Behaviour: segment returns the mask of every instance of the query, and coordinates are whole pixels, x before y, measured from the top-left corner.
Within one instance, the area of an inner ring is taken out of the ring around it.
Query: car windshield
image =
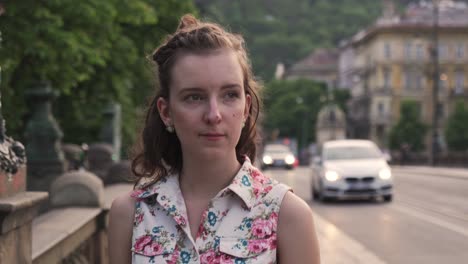
[[[264,152],[267,153],[285,153],[290,152],[289,148],[287,146],[281,145],[267,145],[265,148]]]
[[[324,149],[324,160],[336,160],[357,159],[372,159],[381,158],[382,154],[378,148],[367,146],[341,146],[339,147],[331,147]]]

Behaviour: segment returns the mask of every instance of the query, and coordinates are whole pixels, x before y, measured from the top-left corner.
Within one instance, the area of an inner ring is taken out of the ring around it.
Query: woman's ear
[[[162,97],[159,97],[156,102],[158,111],[161,119],[164,123],[167,127],[168,126],[172,125],[171,114],[170,115],[169,101]]]
[[[248,120],[247,119],[249,115],[251,104],[251,96],[250,94],[246,94],[245,98],[246,100],[244,114],[244,120]]]

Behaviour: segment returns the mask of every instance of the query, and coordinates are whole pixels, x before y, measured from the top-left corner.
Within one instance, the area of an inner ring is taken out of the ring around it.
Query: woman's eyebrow
[[[241,85],[237,84],[226,84],[222,86],[221,89],[226,89],[237,88],[241,88]]]

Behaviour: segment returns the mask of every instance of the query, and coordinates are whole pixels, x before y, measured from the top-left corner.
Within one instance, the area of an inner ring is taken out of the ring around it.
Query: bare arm
[[[320,258],[319,247],[314,224],[312,211],[308,205],[301,199],[291,192],[288,192],[283,199],[280,210],[278,224],[278,249],[279,263],[295,263],[320,264]]]
[[[127,264],[131,263],[131,242],[133,227],[133,223],[135,208],[135,201],[128,193],[115,199],[112,204],[109,214],[108,240],[109,252],[109,263],[116,264]]]

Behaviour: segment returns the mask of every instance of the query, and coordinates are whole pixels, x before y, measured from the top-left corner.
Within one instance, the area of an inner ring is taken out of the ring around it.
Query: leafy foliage
[[[323,105],[327,103],[327,90],[325,84],[305,79],[299,79],[297,80],[275,80],[268,83],[264,94],[265,102],[265,113],[267,113],[265,117],[264,127],[267,132],[279,131],[279,137],[292,137],[307,141],[305,142],[300,142],[300,146],[304,146],[305,143],[315,141],[315,126],[318,113]],[[340,90],[335,92],[334,97],[337,104],[343,107],[346,101],[349,97],[349,92]],[[301,133],[306,133],[305,139]]]
[[[423,141],[426,134],[428,130],[428,127],[420,121],[420,111],[417,104],[413,101],[403,101],[401,105],[400,115],[400,119],[396,125],[391,129],[389,136],[389,143],[391,149],[398,149],[404,144],[409,144],[411,151],[419,151],[423,150],[425,146]]]
[[[24,102],[24,92],[28,89],[33,89],[36,83],[43,80],[49,81],[54,89],[61,94],[54,104],[54,113],[65,135],[64,141],[77,143],[95,141],[102,124],[102,115],[100,114],[111,100],[122,104],[124,145],[132,141],[136,131],[136,117],[145,99],[154,88],[152,73],[145,57],[156,47],[165,34],[174,30],[181,15],[195,10],[190,0],[138,0],[128,1],[110,0],[104,1],[84,0],[80,1],[62,0],[38,1],[24,0],[7,3],[5,14],[0,18],[4,42],[0,54],[3,70],[2,91],[4,104],[3,109],[10,135],[20,140],[27,116],[27,107]]]
[[[360,29],[369,25],[377,16],[380,12],[380,1],[370,0],[296,0],[292,1],[276,0],[263,0],[255,1],[243,0],[235,1],[221,0],[217,1],[211,0],[200,0],[196,2],[202,16],[230,27],[233,31],[242,33],[245,38],[251,54],[254,68],[257,75],[266,80],[270,80],[273,75],[277,63],[284,63],[287,67],[305,56],[317,47],[336,47],[340,41],[354,34]]]
[[[448,119],[448,121],[445,133],[448,146],[450,150],[460,151],[464,151],[468,150],[468,109],[465,104],[462,100],[456,102],[455,109],[452,115]]]

